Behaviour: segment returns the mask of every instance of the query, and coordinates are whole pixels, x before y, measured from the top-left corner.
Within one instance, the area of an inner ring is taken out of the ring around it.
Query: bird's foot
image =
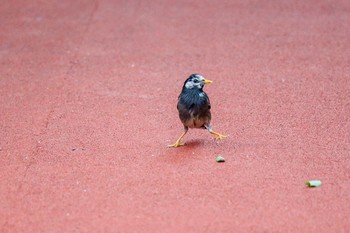
[[[225,138],[228,136],[222,135],[221,134],[219,135],[214,139],[216,140],[220,140]]]
[[[186,144],[181,144],[180,142],[181,140],[187,132],[188,131],[188,127],[187,129],[186,127],[184,132],[178,139],[174,144],[168,145],[168,147],[172,147],[176,148],[177,147],[183,146]]]
[[[186,143],[181,143],[177,142],[175,143],[167,146],[169,147],[173,147],[174,148],[182,146],[186,145],[184,144]]]
[[[215,135],[216,135],[215,141],[216,140],[220,140],[226,138],[227,136],[221,134],[213,131],[214,132],[210,132]]]

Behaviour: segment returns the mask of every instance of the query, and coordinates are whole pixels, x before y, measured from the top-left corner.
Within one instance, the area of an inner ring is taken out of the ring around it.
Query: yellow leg
[[[211,134],[213,134],[217,136],[215,139],[218,140],[220,140],[228,136],[223,135],[212,130],[212,125],[211,127],[210,123],[206,125],[205,126]]]
[[[221,134],[213,131],[210,131],[210,133],[215,135],[218,136],[214,139],[219,140],[220,140],[226,137],[228,136],[226,136]]]
[[[189,129],[185,129],[185,131],[174,144],[168,145],[168,147],[174,147],[175,148],[180,146],[184,146],[186,144],[181,144],[180,142],[183,137],[184,137],[188,130]]]

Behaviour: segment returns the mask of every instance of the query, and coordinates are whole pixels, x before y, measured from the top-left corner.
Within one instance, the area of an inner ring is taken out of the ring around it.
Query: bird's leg
[[[184,132],[174,144],[168,145],[168,147],[175,147],[175,148],[180,146],[184,146],[186,144],[181,144],[180,142],[183,137],[184,137],[188,130],[188,127],[185,127],[184,130]]]
[[[218,140],[220,140],[228,136],[223,135],[212,130],[212,128],[210,124],[206,125],[205,126],[211,134],[213,134],[217,136],[215,139]]]

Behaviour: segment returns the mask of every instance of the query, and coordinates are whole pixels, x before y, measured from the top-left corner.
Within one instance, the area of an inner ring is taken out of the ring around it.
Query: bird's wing
[[[187,126],[187,123],[191,118],[192,117],[188,107],[186,107],[186,105],[181,101],[179,101],[177,105],[177,107],[179,114],[180,119],[182,123],[186,126]]]
[[[211,107],[211,106],[209,98],[207,94],[205,92],[205,96],[207,100],[208,108],[210,111]]]
[[[211,117],[211,111],[210,113],[211,106],[210,101],[208,96],[204,91],[204,95],[205,101],[204,100],[203,104],[202,108],[200,112],[201,112],[201,118],[204,118],[205,119],[205,123],[208,124],[210,123]]]

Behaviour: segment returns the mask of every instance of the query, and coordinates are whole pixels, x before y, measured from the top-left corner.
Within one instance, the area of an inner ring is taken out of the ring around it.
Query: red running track
[[[19,1],[4,1],[0,6],[0,218],[0,232],[318,232],[350,232],[350,26],[350,1],[345,1],[162,1],[63,0],[57,1]],[[214,81],[204,88],[211,98],[214,130],[230,136],[218,143],[205,130],[191,130],[184,139],[187,143],[185,147],[170,149],[165,146],[174,142],[183,131],[176,110],[177,97],[187,75],[197,72]],[[305,181],[319,178],[323,185],[313,189],[305,187]],[[227,159],[225,163],[215,163],[215,157],[220,154]]]

